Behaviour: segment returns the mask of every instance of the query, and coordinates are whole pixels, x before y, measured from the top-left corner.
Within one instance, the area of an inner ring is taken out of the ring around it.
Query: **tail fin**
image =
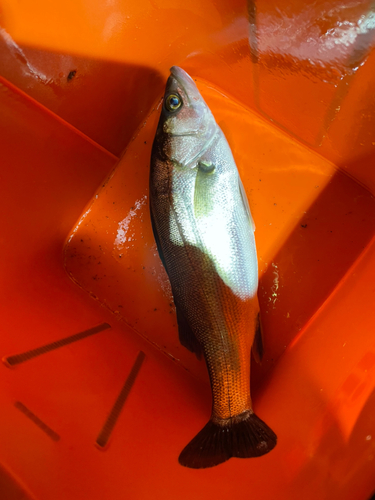
[[[239,415],[226,420],[210,420],[206,425],[193,439],[184,449],[179,456],[179,463],[184,466],[191,468],[206,468],[218,465],[232,457],[244,458],[257,457],[265,454],[272,450],[276,445],[277,437],[273,431],[260,419],[251,411],[247,411]]]

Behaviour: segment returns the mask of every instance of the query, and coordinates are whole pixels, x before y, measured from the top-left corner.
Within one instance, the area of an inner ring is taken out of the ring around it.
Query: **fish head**
[[[157,137],[162,139],[162,146],[163,156],[180,165],[194,167],[201,153],[214,136],[217,129],[215,120],[210,110],[201,95],[193,79],[183,70],[177,66],[173,66],[169,77],[166,86],[161,115],[158,127]]]

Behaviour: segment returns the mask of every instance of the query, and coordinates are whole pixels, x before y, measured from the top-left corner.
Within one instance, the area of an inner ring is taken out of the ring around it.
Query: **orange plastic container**
[[[1,282],[2,334],[0,340],[0,499],[71,500],[164,499],[369,500],[375,489],[375,79],[375,13],[373,3],[359,0],[303,2],[287,0],[218,0],[72,1],[57,2],[4,0],[0,2],[0,34]],[[231,145],[255,219],[260,277],[259,295],[265,340],[265,358],[261,366],[252,366],[252,393],[256,412],[278,433],[278,447],[263,458],[244,460],[234,459],[208,470],[189,470],[178,465],[178,453],[209,419],[211,400],[206,367],[178,343],[175,312],[167,277],[158,258],[150,224],[148,204],[149,158],[165,83],[171,65],[183,66],[194,78]]]

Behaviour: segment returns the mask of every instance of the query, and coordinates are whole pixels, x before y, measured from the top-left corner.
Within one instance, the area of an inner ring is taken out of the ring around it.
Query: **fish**
[[[178,460],[181,465],[195,469],[213,467],[233,457],[246,458],[262,456],[276,447],[277,435],[253,412],[250,390],[250,371],[251,349],[257,362],[262,358],[263,346],[257,294],[258,282],[258,266],[254,232],[255,228],[246,194],[228,142],[192,78],[181,67],[173,66],[166,84],[161,113],[152,148],[149,186],[151,223],[159,255],[168,275],[176,308],[179,342],[200,358],[203,353],[207,366],[212,392],[212,411],[209,421],[181,452]]]

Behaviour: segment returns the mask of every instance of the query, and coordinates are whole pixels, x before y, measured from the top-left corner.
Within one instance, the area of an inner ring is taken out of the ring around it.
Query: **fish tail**
[[[184,449],[179,456],[179,463],[184,466],[191,468],[206,468],[218,465],[232,457],[245,458],[258,457],[267,453],[275,447],[277,440],[276,434],[258,417],[250,410],[226,420],[212,419],[205,426],[192,440]]]

